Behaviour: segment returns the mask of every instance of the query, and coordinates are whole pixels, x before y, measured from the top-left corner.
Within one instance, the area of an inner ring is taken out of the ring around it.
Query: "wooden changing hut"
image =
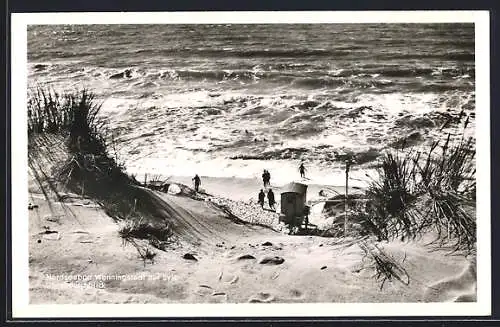
[[[307,185],[301,183],[293,182],[284,186],[281,191],[281,208],[279,221],[291,226],[292,227],[301,227],[304,222],[305,222],[307,230],[309,212],[310,208],[306,205]]]

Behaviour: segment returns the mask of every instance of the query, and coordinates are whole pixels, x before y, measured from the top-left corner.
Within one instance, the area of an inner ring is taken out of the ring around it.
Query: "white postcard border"
[[[123,317],[272,317],[383,316],[484,316],[491,314],[490,161],[490,131],[489,32],[489,11],[305,11],[301,12],[128,12],[102,13],[12,13],[11,18],[11,52],[12,64],[11,69],[12,161],[12,306],[14,318],[43,318],[66,317],[70,318]],[[477,303],[351,303],[249,304],[93,304],[71,305],[29,305],[28,265],[27,158],[27,115],[26,111],[27,95],[27,26],[38,24],[184,24],[280,23],[448,23],[452,22],[475,23],[476,84],[477,192],[478,239],[477,246]]]

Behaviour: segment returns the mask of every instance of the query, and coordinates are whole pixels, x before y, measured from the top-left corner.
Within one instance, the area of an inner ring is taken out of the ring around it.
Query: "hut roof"
[[[284,193],[292,193],[305,194],[307,190],[307,185],[305,184],[294,182],[293,182],[284,186],[281,191],[282,195]]]

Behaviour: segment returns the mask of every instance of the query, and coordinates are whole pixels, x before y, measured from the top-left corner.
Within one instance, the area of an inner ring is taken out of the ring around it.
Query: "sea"
[[[378,157],[387,151],[399,151],[404,145],[424,149],[453,129],[453,135],[461,135],[459,123],[449,118],[462,112],[470,119],[466,133],[473,137],[475,125],[475,44],[473,24],[361,24],[265,24],[103,25],[29,25],[28,30],[28,90],[41,85],[60,92],[88,89],[95,93],[97,101],[102,104],[101,117],[108,122],[108,135],[113,141],[117,157],[130,173],[140,176],[199,176],[260,178],[264,168],[270,171],[273,183],[279,184],[301,179],[297,167],[304,162],[308,182],[335,185],[345,184],[345,155],[353,155],[355,160],[350,169],[350,184],[365,186],[376,169]]]

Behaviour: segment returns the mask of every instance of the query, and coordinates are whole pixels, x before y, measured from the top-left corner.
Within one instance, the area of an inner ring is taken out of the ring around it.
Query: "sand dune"
[[[289,236],[264,227],[252,225],[230,217],[210,200],[210,195],[201,200],[182,195],[174,195],[143,189],[151,204],[175,225],[176,239],[165,251],[153,249],[157,254],[153,262],[143,262],[133,246],[123,245],[118,233],[119,226],[90,200],[76,196],[64,203],[51,203],[52,210],[42,195],[34,192],[32,199],[39,207],[30,211],[30,303],[225,303],[362,302],[404,302],[474,300],[466,295],[474,281],[470,274],[455,282],[465,290],[454,292],[452,296],[444,295],[446,286],[430,297],[427,289],[438,281],[460,274],[467,262],[464,258],[446,256],[445,252],[437,251],[430,253],[424,246],[414,242],[379,243],[380,247],[399,262],[406,258],[403,265],[411,278],[409,286],[394,280],[386,280],[381,290],[373,265],[354,239],[325,238],[314,236]],[[61,280],[53,276],[88,276],[86,282]],[[242,207],[263,211],[256,204],[240,201]],[[183,257],[187,252],[197,260],[188,260]],[[147,241],[137,240],[138,245],[148,246]],[[241,187],[254,187],[239,180]],[[227,181],[218,180],[220,186]]]
[[[259,235],[263,236],[277,234],[270,229],[259,226],[254,226],[236,218],[230,217],[223,212],[209,201],[200,201],[194,200],[188,197],[166,194],[149,190],[145,190],[151,197],[152,205],[158,208],[165,210],[165,215],[174,226],[175,231],[179,238],[200,244],[204,246],[212,246],[217,243],[223,241],[227,242],[234,241],[243,236],[255,236]]]

